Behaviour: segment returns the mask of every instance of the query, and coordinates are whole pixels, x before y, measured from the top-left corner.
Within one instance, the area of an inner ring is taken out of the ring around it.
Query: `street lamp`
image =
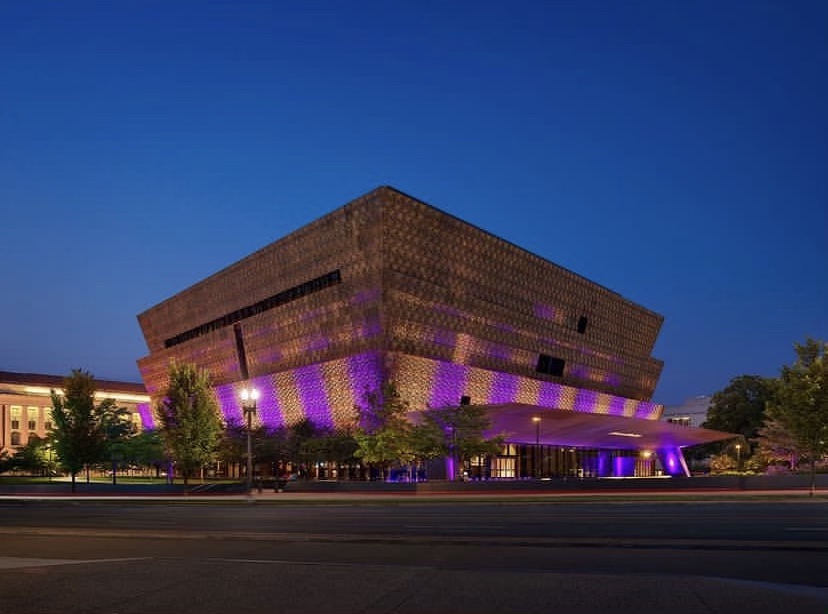
[[[247,486],[248,492],[252,492],[252,442],[251,438],[252,424],[252,418],[256,413],[259,394],[258,389],[245,387],[241,391],[241,402],[244,415],[246,419],[247,431]]]
[[[741,471],[741,444],[737,443],[735,446],[737,454],[737,471]]]
[[[538,466],[540,458],[540,430],[541,416],[535,416],[531,419],[535,424],[535,435],[536,433],[535,451],[533,467],[533,477],[538,478]]]

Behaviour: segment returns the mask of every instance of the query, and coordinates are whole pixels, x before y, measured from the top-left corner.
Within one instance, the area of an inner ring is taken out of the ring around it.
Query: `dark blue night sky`
[[[718,390],[739,373],[774,375],[795,356],[791,345],[809,335],[828,340],[828,2],[814,1],[590,2],[168,2],[20,2],[0,3],[0,264],[3,283],[0,316],[0,370],[63,374],[79,366],[101,378],[139,381],[135,360],[147,353],[135,316],[146,308],[383,183],[404,191],[595,281],[666,317],[654,354],[666,363],[654,401],[670,404]]]

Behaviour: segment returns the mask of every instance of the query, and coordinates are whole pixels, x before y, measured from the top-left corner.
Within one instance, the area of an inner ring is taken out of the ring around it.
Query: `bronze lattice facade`
[[[392,188],[382,186],[209,277],[138,316],[150,353],[137,362],[149,393],[156,396],[165,384],[170,359],[195,363],[210,370],[225,417],[241,417],[237,389],[249,382],[261,389],[259,418],[268,425],[292,424],[305,416],[326,425],[350,424],[365,391],[392,379],[413,408],[459,403],[462,397],[475,404],[518,403],[541,407],[657,420],[662,408],[650,402],[663,365],[651,355],[663,317],[587,279]]]

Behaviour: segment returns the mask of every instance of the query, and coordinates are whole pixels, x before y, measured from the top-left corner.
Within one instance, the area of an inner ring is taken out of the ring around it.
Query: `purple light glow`
[[[326,336],[320,336],[310,339],[306,347],[307,351],[313,351],[327,349],[330,344]]]
[[[507,347],[497,344],[493,344],[490,348],[488,353],[490,357],[508,361],[511,356],[511,350]]]
[[[352,356],[347,359],[347,366],[348,378],[354,405],[361,406],[364,400],[365,395],[375,392],[381,388],[381,355],[378,353],[368,353]]]
[[[668,475],[675,476],[689,476],[689,474],[680,449],[675,447],[658,449],[656,453],[661,463],[664,470]]]
[[[495,374],[487,402],[491,404],[510,403],[516,402],[519,385],[518,377],[507,373],[499,372]]]
[[[434,342],[438,344],[450,347],[454,347],[457,342],[457,334],[447,330],[443,329],[438,329],[434,335]]]
[[[634,414],[634,417],[646,419],[656,419],[660,417],[663,407],[659,405],[649,402],[641,401],[637,403]]]
[[[378,301],[381,295],[380,289],[376,289],[366,290],[362,290],[354,294],[351,299],[351,303],[354,305],[363,305],[369,303]]]
[[[613,460],[613,477],[634,477],[635,473],[635,458],[626,456],[616,456]]]
[[[583,379],[587,379],[589,375],[589,371],[588,368],[580,366],[570,368],[569,373],[574,376]]]
[[[579,389],[576,395],[574,409],[579,412],[592,413],[596,413],[598,397],[598,393],[594,391],[585,389]]]
[[[559,408],[561,404],[561,399],[563,388],[558,384],[544,382],[542,383],[538,397],[538,405],[544,407]]]
[[[382,330],[380,323],[377,319],[367,319],[363,324],[361,328],[357,334],[362,338],[367,338],[375,336],[381,334]]]
[[[328,427],[334,427],[332,411],[328,401],[326,390],[325,381],[320,364],[295,369],[295,378],[304,415],[318,425]]]
[[[548,305],[540,304],[536,304],[534,307],[534,314],[536,317],[548,320],[553,320],[555,316],[556,310],[552,307]]]
[[[136,407],[140,417],[143,429],[151,430],[155,428],[154,416],[149,403],[139,403]]]
[[[252,380],[251,385],[260,391],[260,396],[258,404],[258,415],[262,424],[271,429],[278,428],[285,425],[285,421],[278,398],[276,386],[270,376],[262,376]]]
[[[625,416],[625,407],[626,399],[622,397],[613,396],[610,401],[609,405],[609,409],[608,414],[616,416]]]
[[[454,363],[439,361],[438,366],[430,396],[428,405],[431,407],[438,407],[453,406],[459,403],[460,397],[463,396],[467,379],[468,367]]]
[[[239,394],[236,390],[236,384],[225,384],[215,388],[215,393],[223,418],[226,423],[235,422],[240,424],[243,423],[243,413],[240,403]]]

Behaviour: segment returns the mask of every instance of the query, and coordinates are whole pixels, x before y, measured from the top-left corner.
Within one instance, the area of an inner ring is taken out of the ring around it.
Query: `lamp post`
[[[741,445],[742,444],[738,443],[735,445],[737,456],[737,471],[741,471]]]
[[[257,389],[244,387],[241,391],[241,402],[244,415],[246,419],[247,433],[247,486],[248,492],[251,492],[253,487],[252,480],[252,442],[251,438],[252,424],[252,419],[256,412],[259,393]]]
[[[534,416],[532,419],[535,425],[535,435],[536,433],[535,450],[533,468],[533,477],[538,478],[538,466],[540,458],[540,428],[541,416]]]

